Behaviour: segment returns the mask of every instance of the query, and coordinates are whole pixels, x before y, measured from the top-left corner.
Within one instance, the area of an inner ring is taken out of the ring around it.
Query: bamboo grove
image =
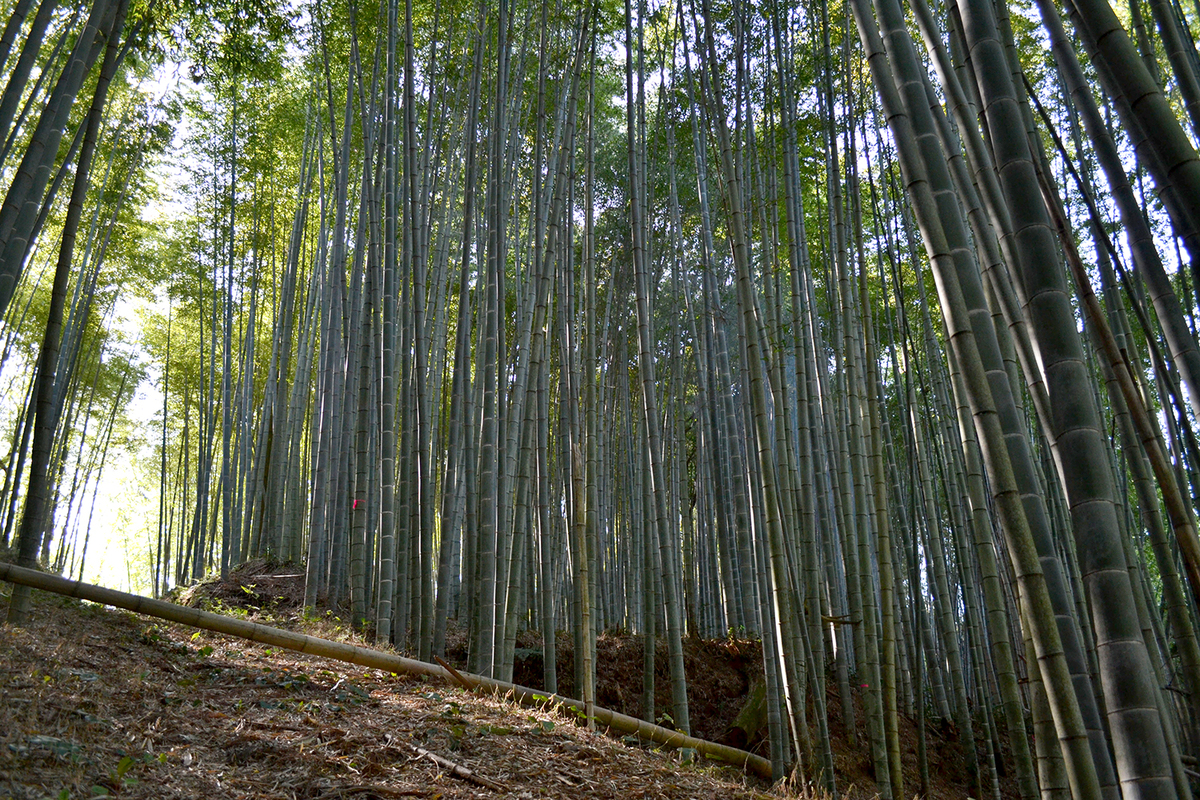
[[[882,798],[928,791],[925,722],[941,718],[955,733],[973,797],[1000,796],[1000,776],[1014,774],[1020,798],[1191,798],[1200,766],[1199,542],[1200,262],[1200,5],[1193,0],[958,1],[604,0],[597,2],[409,0],[278,5],[242,0],[179,8],[158,0],[94,0],[89,8],[10,0],[0,46],[0,306],[4,380],[2,534],[21,562],[82,575],[93,506],[111,448],[138,450],[149,584],[156,594],[262,556],[306,572],[306,606],[325,606],[422,661],[444,653],[449,629],[468,632],[471,671],[511,681],[519,632],[541,636],[545,692],[564,684],[594,703],[596,637],[614,629],[666,641],[671,706],[655,708],[655,649],[646,647],[641,714],[689,730],[686,637],[760,638],[772,768],[837,796],[827,703],[836,702],[849,737],[870,752]],[[917,720],[920,786],[904,785],[899,719]],[[151,421],[128,410],[140,383],[154,384],[162,404]],[[113,322],[127,297],[144,308],[136,332]],[[573,676],[559,675],[559,630],[572,638]],[[16,589],[9,618],[17,623],[28,600]]]

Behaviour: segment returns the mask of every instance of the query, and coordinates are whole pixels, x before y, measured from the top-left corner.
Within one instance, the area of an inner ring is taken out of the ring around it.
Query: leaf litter
[[[314,800],[408,797],[451,798],[822,798],[824,793],[793,785],[772,788],[731,768],[693,762],[690,751],[662,752],[581,729],[576,713],[549,708],[537,711],[421,678],[392,675],[35,592],[34,612],[28,629],[0,628],[0,800],[111,796],[135,798],[214,797]],[[372,647],[371,639],[344,626],[332,609],[305,614],[302,570],[255,558],[230,573],[177,591],[172,600],[309,634]],[[765,729],[745,744],[729,739],[734,719],[762,670],[760,642],[730,637],[726,640],[684,640],[694,734],[766,754]],[[598,638],[598,702],[613,710],[641,717],[642,638],[611,630]],[[878,798],[859,695],[855,695],[857,738],[847,736],[834,680],[825,687],[840,798]],[[932,800],[966,797],[967,778],[952,726],[947,720],[930,719],[927,726]],[[541,686],[541,647],[536,631],[519,633],[513,678],[522,685]],[[906,789],[917,790],[915,720],[901,714],[900,729]],[[572,637],[559,632],[558,687],[565,696],[573,695]],[[665,643],[656,643],[656,710],[670,709]],[[461,665],[466,659],[466,631],[452,626],[447,633],[447,659]],[[1007,800],[1018,795],[1002,730],[1001,796]],[[5,612],[10,586],[0,583],[0,613]]]
[[[768,798],[768,788],[730,768],[684,763],[687,754],[647,751],[577,726],[574,714],[528,709],[496,697],[479,696],[444,684],[335,662],[37,593],[28,628],[0,627],[0,798],[232,798],[318,800],[413,797],[438,798]]]

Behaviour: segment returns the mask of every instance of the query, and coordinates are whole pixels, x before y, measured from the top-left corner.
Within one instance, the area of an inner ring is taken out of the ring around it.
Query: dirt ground
[[[0,627],[0,799],[229,797],[307,800],[342,798],[727,798],[819,797],[796,786],[771,788],[734,770],[683,762],[680,754],[656,752],[577,727],[573,714],[531,709],[430,681],[364,669],[36,592],[28,628]],[[716,741],[724,740],[752,682],[762,673],[758,642],[690,640],[684,647],[693,734]],[[179,599],[314,635],[362,642],[330,615],[299,615],[303,578],[292,571],[255,563],[223,583],[203,584]],[[598,640],[598,703],[627,714],[641,715],[642,639],[608,635]],[[828,701],[840,795],[851,798],[876,796],[864,730],[852,746],[842,723],[832,681]],[[965,775],[949,732],[931,724],[928,734],[932,798],[967,798]],[[543,685],[540,643],[533,635],[520,643],[514,681],[534,688]],[[916,727],[902,719],[906,788],[916,789]],[[671,709],[665,645],[658,643],[656,707],[660,714]],[[573,668],[570,638],[559,635],[559,692],[571,697]],[[462,634],[451,637],[448,660],[466,666]],[[8,584],[0,584],[0,613],[7,611]],[[748,748],[766,755],[761,734]],[[1008,780],[1001,782],[1005,797],[1016,796]]]

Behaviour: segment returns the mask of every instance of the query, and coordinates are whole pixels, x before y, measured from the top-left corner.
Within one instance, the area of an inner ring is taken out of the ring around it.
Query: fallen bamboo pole
[[[0,579],[49,592],[125,609],[138,613],[265,644],[399,674],[425,675],[456,683],[464,682],[477,691],[481,689],[511,697],[525,706],[563,705],[580,714],[585,713],[584,703],[579,700],[547,694],[541,691],[473,674],[448,670],[444,667],[376,650],[306,635],[111,589],[0,562]],[[592,716],[597,724],[665,747],[690,748],[707,758],[731,764],[769,780],[773,778],[770,762],[763,757],[725,745],[700,739],[598,706],[592,706]]]

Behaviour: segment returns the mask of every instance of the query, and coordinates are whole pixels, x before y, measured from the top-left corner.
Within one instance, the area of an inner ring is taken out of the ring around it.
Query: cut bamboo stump
[[[756,680],[752,686],[743,706],[732,725],[726,739],[734,747],[745,748],[766,723],[765,683],[761,680]]]
[[[585,714],[584,702],[473,674],[448,670],[442,666],[362,647],[306,635],[111,589],[0,562],[0,579],[49,592],[125,609],[141,614],[269,645],[399,674],[424,675],[509,697],[527,706],[564,705],[579,714]],[[592,716],[596,724],[664,747],[692,749],[707,758],[734,765],[768,780],[772,779],[771,764],[767,759],[730,746],[699,739],[604,708],[593,705]]]

